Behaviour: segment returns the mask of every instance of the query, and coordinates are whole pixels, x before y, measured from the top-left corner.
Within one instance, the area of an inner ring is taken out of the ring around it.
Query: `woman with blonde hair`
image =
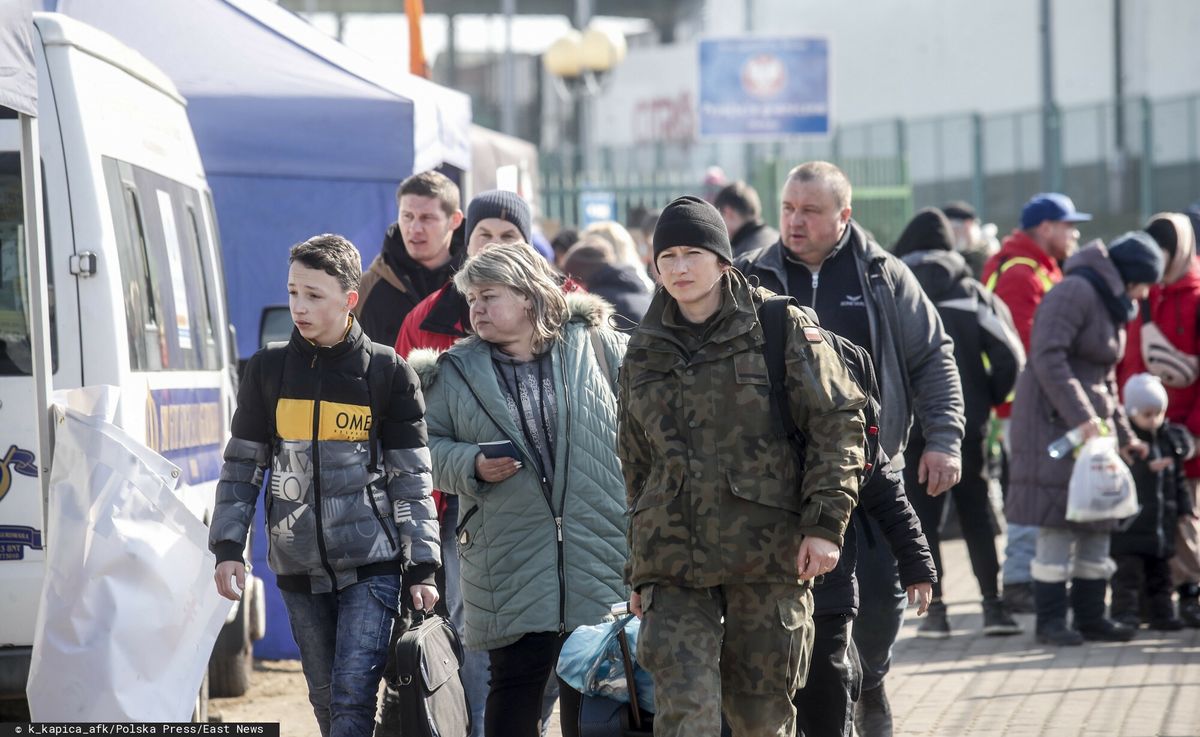
[[[457,530],[465,611],[464,639],[468,649],[488,651],[492,670],[483,731],[486,736],[537,736],[542,693],[566,636],[578,626],[600,622],[611,604],[627,597],[621,576],[626,557],[623,478],[616,454],[616,371],[624,356],[626,337],[608,327],[611,308],[601,299],[582,293],[564,294],[550,265],[527,244],[494,245],[469,259],[453,280],[469,303],[472,334],[439,356],[417,350],[408,359],[424,383],[434,482],[439,489],[461,497]],[[562,729],[567,737],[577,734],[578,694],[560,682]]]
[[[624,264],[634,267],[638,277],[643,283],[647,289],[653,291],[657,286],[653,280],[646,271],[644,263],[639,255],[637,245],[632,236],[625,228],[615,221],[601,221],[589,225],[583,232],[583,236],[595,235],[601,237],[609,243],[613,248],[617,263]]]

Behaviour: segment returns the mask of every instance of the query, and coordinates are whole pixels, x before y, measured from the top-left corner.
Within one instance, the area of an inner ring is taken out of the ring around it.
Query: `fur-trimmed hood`
[[[406,360],[409,365],[419,377],[422,389],[428,389],[437,377],[439,358],[445,351],[434,349],[421,348],[411,352]]]
[[[614,307],[602,297],[582,291],[577,291],[564,294],[568,309],[568,321],[581,322],[588,327],[610,326],[610,320],[614,313]]]
[[[610,326],[614,310],[611,304],[599,296],[580,291],[565,294],[568,310],[568,322],[581,323],[589,328],[594,327]],[[406,360],[419,377],[423,389],[427,389],[438,376],[440,357],[448,351],[422,348],[411,352]],[[470,336],[459,341],[458,345],[479,340],[474,336]]]

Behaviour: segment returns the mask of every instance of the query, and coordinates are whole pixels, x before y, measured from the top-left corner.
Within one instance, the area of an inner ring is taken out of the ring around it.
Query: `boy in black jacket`
[[[210,547],[217,559],[215,578],[219,594],[236,601],[245,585],[244,546],[265,474],[271,473],[265,494],[270,567],[274,571],[300,653],[310,699],[323,737],[369,737],[373,731],[377,694],[387,654],[390,633],[404,590],[415,609],[430,610],[439,598],[432,581],[440,561],[439,529],[431,496],[431,469],[420,384],[414,372],[387,346],[372,344],[350,313],[357,302],[362,259],[352,243],[337,235],[320,235],[292,248],[288,278],[289,306],[295,328],[287,346],[271,346],[256,353],[247,364],[216,493],[216,507],[210,530]]]
[[[1126,410],[1137,437],[1150,447],[1146,458],[1136,458],[1131,466],[1141,510],[1128,527],[1112,534],[1111,554],[1118,566],[1112,582],[1111,616],[1115,621],[1137,628],[1147,612],[1151,629],[1171,631],[1182,629],[1183,624],[1174,611],[1169,560],[1174,555],[1176,527],[1179,515],[1195,515],[1194,504],[1184,477],[1184,463],[1195,451],[1190,432],[1184,426],[1164,421],[1168,400],[1162,382],[1149,373],[1131,375],[1123,390]]]

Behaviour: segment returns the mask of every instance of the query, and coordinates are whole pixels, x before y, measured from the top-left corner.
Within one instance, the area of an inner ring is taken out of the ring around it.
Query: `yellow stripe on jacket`
[[[368,441],[372,419],[370,406],[322,401],[320,411],[320,424],[317,441]],[[312,440],[314,401],[310,400],[280,399],[276,406],[276,430],[282,440]]]

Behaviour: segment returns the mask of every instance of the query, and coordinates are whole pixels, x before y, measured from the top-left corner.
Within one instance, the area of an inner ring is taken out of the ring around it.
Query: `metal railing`
[[[828,159],[845,169],[854,187],[854,217],[877,234],[881,243],[890,244],[915,207],[937,206],[955,198],[971,202],[983,218],[996,222],[1004,230],[1015,226],[1021,205],[1034,193],[1051,188],[1069,194],[1080,209],[1097,215],[1084,236],[1109,236],[1139,225],[1154,211],[1185,209],[1200,199],[1200,94],[1154,100],[1138,98],[1051,110],[1050,130],[1057,132],[1056,146],[1043,147],[1043,110],[1035,109],[986,114],[961,114],[909,120],[885,120],[839,126],[829,138],[729,143],[659,143],[598,150],[599,172],[580,172],[573,151],[543,153],[543,215],[568,224],[579,222],[578,197],[586,191],[616,192],[621,222],[634,206],[660,207],[678,194],[703,193],[704,170],[713,165],[722,167],[731,179],[744,178],[758,189],[768,222],[777,222],[779,188],[790,166],[810,159]]]

